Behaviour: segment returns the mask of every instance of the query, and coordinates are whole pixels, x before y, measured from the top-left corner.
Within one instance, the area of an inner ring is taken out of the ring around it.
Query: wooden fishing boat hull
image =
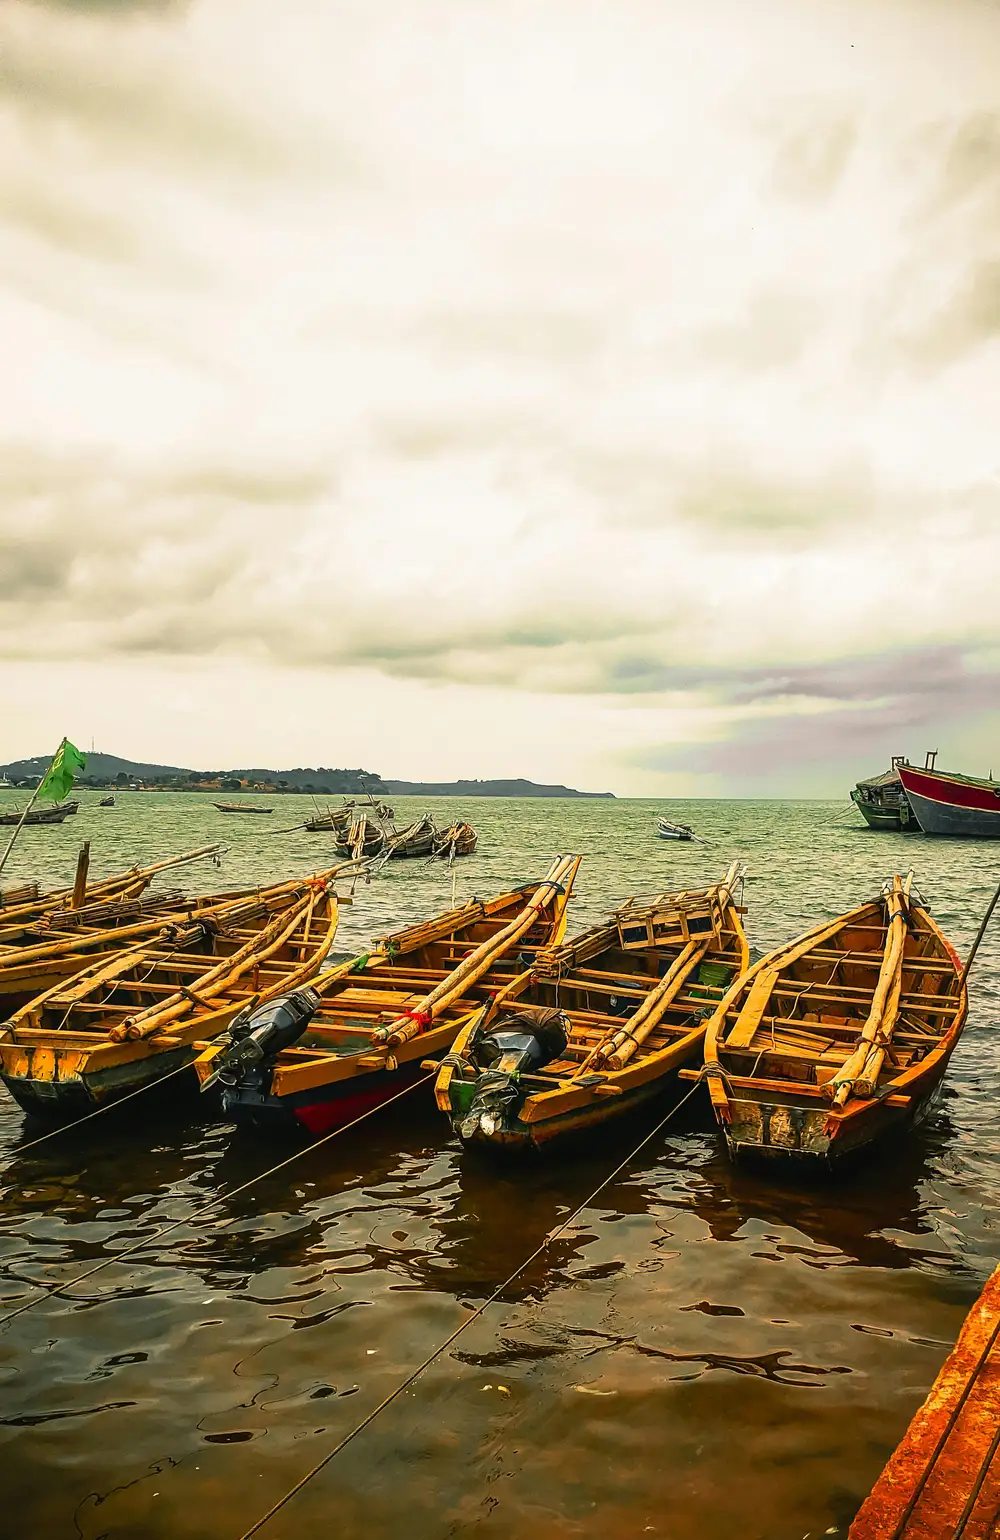
[[[831,985],[833,952],[842,945],[838,966],[850,970],[851,979],[861,978],[866,956],[852,941],[871,933],[881,906],[871,903],[809,933],[761,960],[738,981],[721,1004],[706,1033],[704,1076],[708,1079],[714,1111],[732,1159],[745,1163],[779,1163],[818,1170],[855,1158],[886,1137],[924,1119],[935,1106],[947,1068],[965,1023],[969,1001],[961,979],[962,961],[921,906],[907,930],[902,969],[911,979],[900,997],[908,1001],[899,1014],[917,1018],[923,1034],[911,1033],[904,1052],[902,1033],[889,1038],[891,1052],[905,1056],[883,1071],[874,1087],[857,1076],[858,1085],[841,1106],[828,1094],[829,1084],[849,1055],[872,1000],[860,984]],[[798,991],[799,1002],[811,996],[808,1014],[761,1016],[769,1005],[752,1006],[754,993],[770,977],[775,997]],[[815,1051],[809,1039],[830,1042],[829,1050]],[[810,984],[808,968],[817,968],[820,978]],[[798,954],[786,964],[780,958],[792,950]],[[939,1036],[933,1036],[933,1023],[940,1022]]]
[[[685,826],[680,826],[661,821],[658,826],[658,836],[663,839],[683,841],[690,841],[693,837],[693,831]]]
[[[803,1169],[831,1168],[856,1156],[887,1136],[902,1132],[907,1126],[921,1123],[933,1110],[941,1095],[944,1067],[926,1093],[887,1098],[858,1108],[846,1119],[826,1109],[802,1109],[801,1104],[776,1092],[768,1100],[730,1100],[732,1122],[723,1129],[729,1158],[744,1165],[773,1164],[796,1165]]]
[[[194,1044],[124,1058],[102,1066],[87,1062],[94,1056],[87,1054],[73,1054],[71,1050],[59,1050],[57,1055],[49,1054],[51,1075],[33,1076],[33,1055],[29,1049],[23,1061],[12,1063],[12,1073],[0,1068],[0,1078],[14,1100],[25,1113],[46,1121],[69,1122],[143,1088],[167,1074],[192,1064],[198,1052]],[[190,1090],[198,1083],[192,1069],[190,1080]]]
[[[75,802],[46,808],[36,808],[29,811],[23,821],[24,826],[43,826],[60,824],[68,817],[78,813],[78,804]],[[22,815],[18,812],[0,814],[0,826],[12,827],[22,823]]]
[[[675,1072],[663,1072],[644,1084],[633,1086],[615,1098],[580,1097],[580,1104],[561,1113],[550,1113],[541,1121],[529,1122],[519,1119],[513,1124],[504,1126],[488,1139],[478,1130],[469,1138],[463,1138],[463,1144],[483,1148],[497,1149],[508,1155],[545,1150],[556,1144],[568,1145],[591,1137],[610,1124],[658,1104],[666,1105],[678,1096],[678,1082]],[[700,1057],[701,1046],[700,1039],[673,1065],[674,1070]],[[460,1092],[451,1096],[451,1111],[457,1122],[467,1109]],[[453,1082],[455,1092],[459,1092],[459,1085]]]
[[[984,781],[901,765],[899,775],[922,831],[927,834],[960,838],[1000,839],[1000,782]]]
[[[654,1102],[676,1096],[679,1070],[700,1060],[706,1023],[728,982],[747,968],[748,948],[731,890],[735,875],[724,886],[661,897],[648,910],[630,902],[612,918],[567,942],[560,955],[545,954],[461,1030],[436,1079],[435,1098],[462,1142],[508,1152],[538,1149],[587,1135]],[[491,1042],[543,1035],[554,1030],[562,1045],[546,1049],[534,1070],[492,1058]],[[619,1063],[612,1054],[634,1031],[639,1033]],[[614,1040],[601,1059],[600,1042]]]
[[[314,1137],[325,1135],[383,1104],[425,1074],[417,1059],[391,1070],[385,1069],[372,1071],[357,1079],[329,1083],[304,1091],[278,1095],[245,1077],[237,1087],[222,1086],[221,1102],[224,1117],[241,1128],[275,1134],[304,1130]]]

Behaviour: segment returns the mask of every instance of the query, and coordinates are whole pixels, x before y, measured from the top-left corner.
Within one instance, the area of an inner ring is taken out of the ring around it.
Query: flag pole
[[[11,853],[13,847],[29,813],[33,808],[45,779],[44,773],[22,813],[19,821],[14,829],[0,860],[0,871],[1,873]],[[66,741],[65,736],[60,745],[60,750]]]

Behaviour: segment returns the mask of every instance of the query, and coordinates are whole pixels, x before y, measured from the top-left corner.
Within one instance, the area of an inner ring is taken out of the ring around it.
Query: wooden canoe
[[[559,942],[565,930],[566,907],[581,858],[567,855],[554,862],[545,878],[486,901],[477,900],[373,943],[371,953],[344,963],[313,983],[321,998],[320,1007],[297,1042],[263,1061],[242,1066],[234,1044],[212,1045],[198,1060],[195,1068],[204,1085],[219,1078],[226,1117],[253,1127],[303,1127],[318,1136],[388,1099],[421,1073],[421,1060],[449,1049],[464,1019],[491,993],[510,982],[542,947]]]
[[[195,1045],[222,1033],[236,1014],[255,998],[264,1000],[307,982],[320,970],[332,943],[338,920],[338,901],[332,890],[332,871],[314,878],[278,884],[234,901],[197,906],[154,936],[99,961],[30,1001],[0,1027],[0,1078],[23,1109],[56,1118],[73,1118],[96,1105],[133,1091],[194,1059]]]
[[[354,812],[346,828],[337,833],[337,848],[339,853],[355,861],[367,860],[384,852],[388,831],[364,812]]]
[[[32,826],[61,824],[66,818],[77,813],[79,804],[76,800],[67,803],[31,808],[22,817],[22,813],[16,810],[0,814],[0,826],[16,826],[23,823],[24,826]]]
[[[388,859],[401,859],[428,856],[433,853],[436,833],[435,827],[431,818],[426,815],[418,819],[402,830],[390,834],[386,841],[385,852]]]
[[[690,826],[678,824],[661,817],[658,821],[658,834],[660,838],[683,841],[690,841],[693,837],[693,831]]]
[[[512,1149],[543,1146],[558,1138],[585,1132],[663,1093],[674,1084],[677,1069],[701,1057],[706,1021],[725,989],[748,965],[748,948],[733,890],[744,871],[734,864],[722,882],[703,889],[630,900],[606,920],[562,946],[541,952],[536,962],[465,1025],[437,1076],[435,1098],[463,1141]]]
[[[471,855],[477,849],[478,837],[476,829],[466,822],[457,822],[436,833],[433,844],[433,854],[449,859]]]
[[[272,814],[273,808],[237,803],[216,803],[215,806],[217,810],[225,814]]]
[[[957,1342],[928,1395],[851,1526],[848,1540],[992,1540],[1000,1531],[1000,1267],[992,1275],[965,1322]]]
[[[909,882],[896,876],[877,899],[821,924],[763,958],[729,991],[709,1025],[705,1046],[705,1064],[713,1107],[731,1154],[827,1164],[859,1150],[887,1132],[926,1113],[967,1019],[967,992],[961,981],[961,961],[920,901],[909,893]]]

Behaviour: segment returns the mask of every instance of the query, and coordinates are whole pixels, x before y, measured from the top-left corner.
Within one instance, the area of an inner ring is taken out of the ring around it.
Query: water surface
[[[972,1011],[938,1110],[925,1126],[835,1184],[790,1186],[729,1167],[701,1091],[506,1294],[417,1382],[265,1528],[264,1536],[524,1537],[799,1540],[845,1529],[940,1366],[997,1254],[1000,931],[987,938],[974,978]],[[7,1307],[148,1235],[144,1250],[0,1328],[0,1535],[148,1540],[238,1536],[504,1279],[640,1140],[656,1117],[623,1125],[591,1146],[523,1165],[499,1166],[462,1154],[429,1098],[380,1115],[158,1243],[155,1233],[297,1147],[255,1143],[195,1100],[102,1118],[20,1157],[8,1154],[25,1136],[20,1111],[0,1092],[0,1293]],[[704,883],[739,855],[747,860],[750,941],[762,949],[873,894],[885,876],[912,863],[937,920],[964,951],[1000,873],[1000,848],[868,832],[838,803],[710,802],[672,805],[710,843],[685,846],[656,840],[654,802],[398,800],[399,821],[429,805],[441,822],[466,815],[481,829],[480,853],[449,871],[440,863],[396,863],[345,910],[340,936],[345,948],[435,912],[458,900],[538,877],[558,850],[585,854],[570,923],[579,929],[629,893]],[[311,871],[335,859],[324,836],[274,834],[310,811],[307,798],[276,798],[270,819],[224,818],[203,795],[123,794],[112,812],[84,792],[80,814],[59,828],[28,830],[3,880],[70,881],[81,837],[92,838],[95,875],[220,838],[230,846],[220,871],[204,863],[184,878],[197,891]]]

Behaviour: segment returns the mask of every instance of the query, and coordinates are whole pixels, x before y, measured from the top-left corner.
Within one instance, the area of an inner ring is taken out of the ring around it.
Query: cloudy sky
[[[2,759],[52,748],[62,734],[130,757],[188,764],[361,764],[392,777],[520,775],[637,795],[837,794],[900,751],[980,773],[1000,765],[1000,6],[980,0],[289,0],[5,0],[0,10],[0,435]]]

